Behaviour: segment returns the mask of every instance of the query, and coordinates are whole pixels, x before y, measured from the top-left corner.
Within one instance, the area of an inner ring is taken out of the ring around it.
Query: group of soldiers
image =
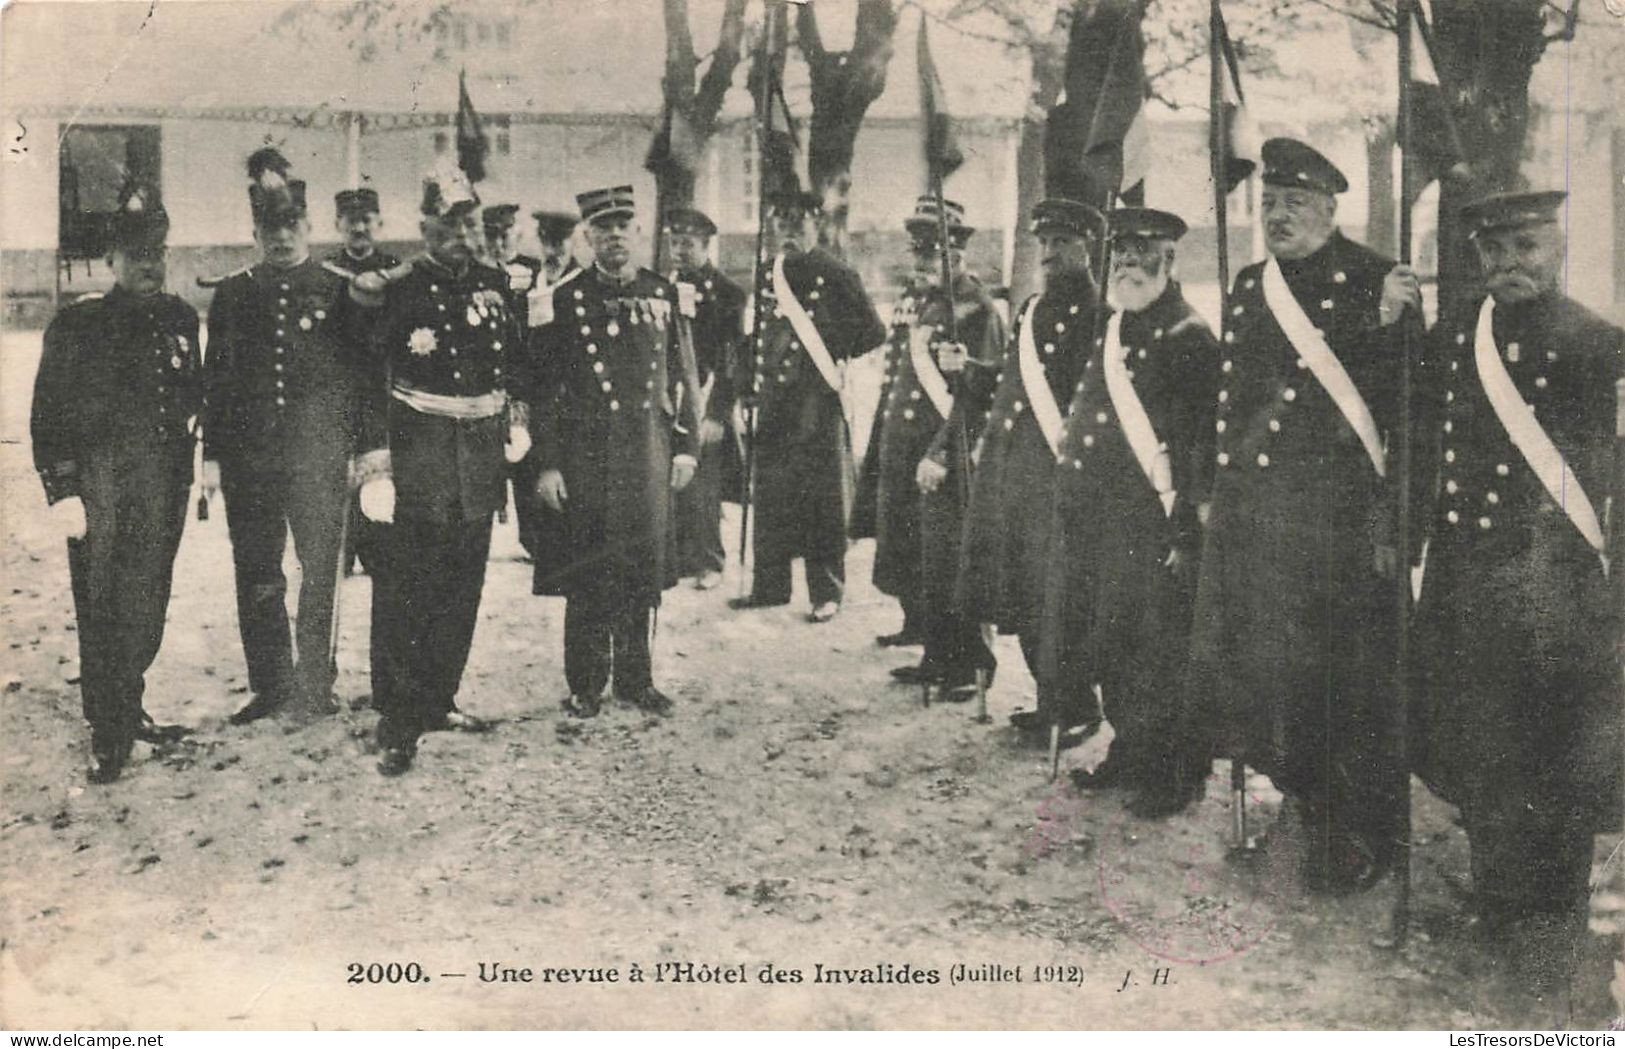
[[[1407,824],[1399,805],[1412,770],[1463,814],[1480,914],[1491,924],[1584,908],[1593,832],[1619,827],[1622,589],[1609,573],[1623,541],[1614,382],[1625,372],[1625,335],[1562,295],[1562,193],[1495,194],[1466,210],[1488,289],[1472,313],[1425,328],[1417,274],[1343,237],[1334,217],[1346,178],[1310,145],[1276,138],[1263,148],[1265,260],[1238,273],[1218,338],[1185,299],[1175,272],[1185,221],[1166,211],[1045,199],[1032,210],[1044,287],[1006,319],[962,263],[973,230],[957,203],[926,195],[907,218],[913,272],[887,326],[852,268],[815,244],[819,198],[793,186],[773,196],[754,301],[708,261],[715,224],[692,208],[664,215],[671,277],[634,265],[638,210],[628,185],[580,194],[579,216],[537,213],[545,260],[513,253],[514,205],[486,207],[454,172],[425,180],[422,254],[402,263],[376,251],[377,197],[366,188],[337,194],[342,249],[323,263],[309,258],[304,188],[274,150],[250,158],[250,197],[261,260],[217,284],[202,358],[196,313],[163,290],[165,217],[150,195],[131,193],[112,234],[113,291],[65,308],[48,330],[34,405],[34,453],[55,520],[68,538],[96,780],[116,778],[136,741],[175,738],[142,712],[142,678],[157,651],[192,471],[192,415],[201,419],[204,492],[223,491],[252,700],[232,721],[332,711],[334,586],[352,528],[373,583],[371,675],[383,774],[406,772],[424,731],[487,727],[455,703],[475,624],[493,523],[511,482],[538,593],[565,596],[566,713],[594,717],[606,693],[653,714],[672,707],[653,682],[649,645],[662,592],[683,576],[710,590],[721,578],[720,504],[729,470],[747,462],[754,570],[741,610],[789,603],[793,559],[803,560],[813,623],[839,614],[849,537],[875,537],[874,585],[900,602],[904,622],[881,645],[921,645],[922,658],[893,672],[950,700],[970,699],[994,673],[993,630],[1014,635],[1037,685],[1036,709],[1014,716],[1019,739],[1074,747],[1108,719],[1116,733],[1103,763],[1072,775],[1080,791],[1128,788],[1136,816],[1166,818],[1201,798],[1216,757],[1265,772],[1300,812],[1306,884],[1332,894],[1366,889],[1390,867]],[[861,476],[853,468],[844,367],[879,347],[886,373]],[[1399,592],[1419,572],[1407,710],[1395,707]],[[290,637],[280,559],[290,532],[303,570],[296,633]],[[579,219],[594,258],[584,268],[567,247]],[[1397,534],[1400,493],[1413,502],[1413,535]],[[1416,350],[1409,403],[1401,376],[1406,342]]]

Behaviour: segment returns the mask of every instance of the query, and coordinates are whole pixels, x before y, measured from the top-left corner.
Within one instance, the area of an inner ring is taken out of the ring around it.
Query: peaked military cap
[[[905,229],[917,243],[935,243],[940,235],[945,216],[950,241],[954,246],[963,247],[975,230],[964,223],[965,213],[963,205],[955,201],[943,200],[939,210],[937,197],[933,194],[925,194],[917,198],[913,212],[904,222]]]
[[[582,220],[591,223],[614,217],[630,217],[636,213],[634,191],[632,185],[620,185],[583,192],[576,197]]]
[[[169,220],[155,189],[147,186],[134,186],[128,189],[118,211],[114,214],[109,235],[109,249],[130,252],[144,252],[162,248],[167,237]]]
[[[285,157],[273,147],[263,147],[249,156],[247,166],[251,212],[256,226],[266,228],[281,228],[292,225],[306,215],[306,185],[304,181],[289,178],[291,166]]]
[[[666,213],[666,228],[673,233],[686,233],[706,237],[714,236],[718,230],[715,224],[704,212],[694,208],[674,208]]]
[[[498,230],[511,228],[515,225],[517,213],[519,209],[517,204],[494,204],[484,208],[482,212],[482,226],[488,230]]]
[[[335,211],[340,216],[357,214],[376,213],[381,209],[377,191],[369,187],[351,189],[341,189],[335,195]]]
[[[1185,221],[1173,213],[1150,208],[1136,207],[1126,207],[1113,210],[1109,215],[1110,234],[1113,239],[1132,237],[1178,241],[1189,229]]]
[[[1106,225],[1105,217],[1095,208],[1082,202],[1061,198],[1048,198],[1038,202],[1033,209],[1030,230],[1036,236],[1048,232],[1070,232],[1085,236],[1098,235]]]
[[[541,240],[556,243],[565,241],[571,236],[579,222],[578,216],[570,213],[544,210],[532,211],[532,217],[537,222],[538,235]]]
[[[1558,213],[1567,197],[1566,191],[1551,190],[1495,193],[1481,198],[1463,207],[1461,214],[1471,237],[1496,229],[1558,222]]]
[[[479,205],[479,198],[464,173],[459,169],[446,166],[425,176],[423,182],[423,195],[419,210],[426,216],[446,217],[456,212],[471,210]]]
[[[799,212],[805,214],[817,214],[822,208],[822,198],[817,194],[802,189],[798,186],[786,186],[768,193],[764,201],[770,210],[776,213],[786,213]]]
[[[1331,161],[1311,147],[1297,140],[1279,137],[1266,140],[1261,149],[1261,157],[1264,165],[1263,180],[1265,184],[1291,188],[1307,188],[1331,195],[1340,194],[1350,188],[1346,178]]]

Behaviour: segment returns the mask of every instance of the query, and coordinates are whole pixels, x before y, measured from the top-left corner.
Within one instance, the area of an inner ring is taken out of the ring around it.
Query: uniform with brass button
[[[883,343],[886,331],[857,273],[823,249],[798,242],[774,262],[795,304],[779,301],[776,272],[766,276],[763,329],[755,334],[753,374],[741,374],[735,384],[742,395],[754,390],[756,418],[753,506],[753,574],[751,594],[732,603],[736,608],[787,604],[791,597],[791,561],[802,558],[815,620],[835,616],[844,590],[848,523],[854,483],[850,436],[839,387],[841,363]],[[768,202],[776,224],[809,224],[821,205],[815,195],[789,189]],[[791,318],[799,307],[822,347],[810,346]],[[814,357],[822,349],[824,364]]]
[[[1050,558],[1053,483],[1057,452],[1049,440],[1059,437],[1061,418],[1090,356],[1095,336],[1098,290],[1087,266],[1087,246],[1102,230],[1102,216],[1090,206],[1060,197],[1040,201],[1034,208],[1031,230],[1040,239],[1052,235],[1075,238],[1079,251],[1078,265],[1047,274],[1044,292],[1024,302],[1013,321],[1013,332],[998,371],[968,370],[965,394],[956,400],[954,411],[983,424],[972,455],[975,461],[956,594],[960,612],[974,622],[992,624],[1003,632],[1017,635],[1029,670],[1038,673],[1040,628],[1048,579],[1054,568]],[[1017,726],[1061,725],[1066,729],[1098,718],[1084,685],[1061,696],[1039,689],[1038,712],[1023,712]]]
[[[457,708],[456,700],[477,621],[495,512],[505,503],[509,360],[522,342],[504,273],[477,261],[477,198],[459,171],[445,170],[427,176],[420,208],[427,253],[413,261],[411,271],[388,285],[374,323],[374,374],[358,466],[364,508],[374,485],[394,496],[375,512],[389,521],[381,566],[374,574],[372,614],[373,692],[382,712],[378,728],[381,773],[396,775],[410,767],[420,733],[447,728],[479,730],[485,722]]]
[[[737,456],[729,436],[733,401],[732,376],[743,331],[744,291],[712,263],[704,253],[717,228],[709,216],[694,208],[672,210],[665,216],[676,267],[675,280],[679,293],[679,309],[692,308],[690,322],[703,406],[699,464],[694,480],[676,496],[675,518],[678,576],[695,578],[696,584],[706,588],[719,582],[725,559],[721,530],[721,506],[725,477]],[[691,305],[680,301],[691,294]]]
[[[308,257],[304,183],[287,177],[287,161],[269,147],[249,158],[250,200],[262,260],[218,284],[209,310],[203,435],[205,460],[218,463],[234,560],[239,622],[252,700],[232,717],[235,723],[252,721],[291,704],[300,715],[329,714],[335,669],[329,653],[347,493],[348,463],[354,449],[356,406],[364,364],[363,331],[356,329],[345,280]],[[296,636],[290,636],[282,561],[290,530],[301,569]]]
[[[632,188],[617,186],[581,194],[577,199],[599,258],[591,270],[554,292],[554,324],[540,333],[534,447],[545,493],[550,482],[563,519],[560,541],[538,554],[534,592],[565,596],[565,672],[570,691],[566,711],[576,717],[596,716],[607,685],[617,698],[655,713],[669,713],[670,701],[654,687],[650,651],[651,618],[664,590],[676,582],[672,520],[672,490],[680,469],[691,474],[698,457],[698,423],[692,402],[678,397],[683,374],[675,326],[676,294],[672,285],[653,272],[631,264],[629,247],[637,216]]]
[[[164,242],[169,224],[155,191],[132,186],[114,220],[109,251],[117,282],[109,293],[87,295],[62,309],[46,330],[32,404],[32,454],[55,520],[66,537],[77,628],[82,709],[91,731],[92,779],[100,783],[118,777],[137,738],[160,742],[182,734],[176,726],[156,726],[143,710],[144,675],[156,656],[163,634],[175,555],[183,529],[194,445],[191,420],[202,405],[197,313],[180,298],[163,292]]]
[[[520,253],[516,250],[514,229],[517,221],[518,204],[496,204],[487,206],[480,212],[486,247],[485,262],[505,274],[509,294],[509,309],[517,321],[528,345],[530,327],[529,304],[544,276],[542,259]],[[542,513],[535,491],[536,469],[534,457],[527,455],[508,466],[520,542],[527,555],[534,559]],[[523,354],[515,353],[512,358],[517,361]]]
[[[959,377],[945,374],[937,365],[946,344],[956,338],[984,368],[995,367],[1004,344],[1004,327],[980,281],[960,271],[952,303],[941,289],[940,217],[935,195],[921,196],[904,226],[911,236],[916,263],[914,281],[894,310],[890,340],[885,348],[887,382],[878,406],[864,472],[872,481],[876,546],[873,579],[877,589],[898,599],[903,608],[905,633],[913,624],[924,647],[920,665],[897,668],[894,677],[944,684],[947,698],[959,698],[954,691],[973,684],[977,668],[992,669],[994,662],[976,623],[959,617],[953,601],[968,480],[959,476],[958,437],[946,427]],[[952,252],[960,254],[974,231],[964,223],[964,210],[955,201],[944,202]],[[922,491],[916,475],[927,455],[952,474],[928,492]]]
[[[1434,327],[1419,376],[1417,488],[1433,495],[1423,577],[1414,631],[1418,687],[1413,694],[1415,769],[1433,791],[1460,809],[1468,835],[1474,898],[1480,917],[1495,927],[1547,911],[1571,921],[1583,935],[1595,833],[1619,832],[1622,731],[1619,642],[1622,635],[1620,557],[1624,553],[1618,384],[1625,371],[1625,333],[1562,294],[1561,192],[1492,195],[1470,205],[1463,216],[1485,263],[1489,297]]]
[[[1192,495],[1211,504],[1193,628],[1190,698],[1213,722],[1222,754],[1239,755],[1299,803],[1309,838],[1303,857],[1306,883],[1317,891],[1346,892],[1372,885],[1391,857],[1398,762],[1386,729],[1395,642],[1392,581],[1378,570],[1379,550],[1392,547],[1392,506],[1385,449],[1398,418],[1398,329],[1383,326],[1383,285],[1394,263],[1342,236],[1335,224],[1336,195],[1347,188],[1346,179],[1325,157],[1303,143],[1273,138],[1264,146],[1265,224],[1270,259],[1239,271],[1222,337],[1212,492]]]
[[[1200,795],[1209,770],[1209,747],[1179,701],[1201,543],[1194,493],[1206,493],[1213,466],[1215,398],[1219,383],[1218,341],[1169,276],[1186,223],[1171,213],[1142,208],[1119,208],[1109,215],[1112,244],[1110,289],[1117,311],[1074,389],[1058,454],[1050,584],[1043,630],[1042,676],[1098,687],[1115,735],[1104,762],[1089,773],[1085,785],[1123,785],[1140,791],[1129,807],[1138,815],[1155,818],[1176,812]]]

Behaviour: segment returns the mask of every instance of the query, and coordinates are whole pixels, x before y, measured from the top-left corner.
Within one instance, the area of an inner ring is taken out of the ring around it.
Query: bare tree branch
[[[1559,15],[1561,19],[1560,28],[1543,36],[1546,42],[1570,42],[1574,40],[1579,21],[1579,12],[1580,0],[1571,0],[1566,9],[1548,0],[1545,6]]]
[[[723,13],[717,46],[711,57],[711,63],[700,82],[693,101],[694,121],[708,135],[713,129],[741,58],[746,0],[727,0]]]

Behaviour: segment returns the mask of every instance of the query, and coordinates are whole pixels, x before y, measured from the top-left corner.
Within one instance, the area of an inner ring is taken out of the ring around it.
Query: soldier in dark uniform
[[[735,388],[755,398],[753,525],[754,578],[750,595],[729,602],[736,609],[784,605],[790,601],[792,559],[803,558],[814,623],[830,621],[838,612],[844,586],[848,515],[854,483],[848,425],[843,405],[843,362],[877,347],[887,333],[856,273],[824,250],[814,247],[813,217],[822,205],[815,195],[791,188],[768,200],[775,257],[762,292],[765,304],[763,329],[755,334],[754,348]]]
[[[484,207],[481,214],[485,248],[484,263],[505,273],[510,291],[510,308],[528,339],[530,324],[529,303],[539,290],[543,268],[542,260],[517,252],[515,229],[518,206],[513,204],[497,204]],[[517,518],[519,539],[524,550],[534,560],[542,511],[535,492],[536,470],[534,459],[528,455],[510,465],[509,472]],[[516,426],[526,427],[524,419],[510,419]]]
[[[574,213],[537,210],[531,213],[537,225],[538,242],[542,253],[542,283],[551,290],[583,271],[571,250],[571,241],[579,219]],[[545,320],[532,318],[532,326],[540,326]]]
[[[476,626],[494,514],[505,502],[505,464],[529,439],[516,440],[507,427],[508,360],[523,343],[505,274],[479,262],[478,200],[460,172],[448,171],[425,178],[421,227],[427,251],[402,278],[388,283],[375,274],[356,279],[357,291],[383,301],[374,329],[377,396],[363,431],[364,452],[357,464],[363,512],[372,520],[390,522],[381,565],[374,574],[372,645],[382,653],[373,663],[373,693],[383,712],[378,726],[379,772],[396,776],[411,767],[421,732],[448,728],[480,731],[487,723],[458,709],[455,700]]]
[[[1398,321],[1404,294],[1392,262],[1345,238],[1335,227],[1335,196],[1348,188],[1343,175],[1319,153],[1299,142],[1274,138],[1263,145],[1263,212],[1270,260],[1242,269],[1235,281],[1222,349],[1212,493],[1192,493],[1210,504],[1193,630],[1190,698],[1216,716],[1220,753],[1240,756],[1296,801],[1306,835],[1305,884],[1314,891],[1349,892],[1372,885],[1392,856],[1398,766],[1383,711],[1392,683],[1395,623],[1392,577],[1396,567],[1388,464],[1384,452],[1398,417]]]
[[[1187,227],[1177,215],[1145,208],[1121,208],[1109,214],[1111,241],[1108,299],[1116,309],[1074,390],[1059,448],[1049,605],[1044,620],[1042,674],[1099,687],[1115,736],[1104,762],[1091,771],[1075,770],[1073,780],[1084,789],[1120,785],[1139,791],[1129,810],[1148,819],[1171,814],[1201,795],[1210,762],[1200,734],[1185,723],[1177,692],[1183,679],[1201,538],[1193,492],[1206,493],[1213,465],[1214,401],[1219,375],[1218,341],[1186,301],[1172,273],[1177,242]]]
[[[1051,561],[1052,491],[1064,411],[1093,348],[1098,291],[1090,270],[1090,253],[1104,227],[1104,218],[1091,206],[1060,197],[1040,201],[1033,210],[1032,233],[1040,239],[1045,279],[1043,293],[1027,299],[1014,321],[1015,333],[996,372],[978,368],[967,372],[966,393],[954,406],[970,419],[987,414],[974,454],[975,463],[956,594],[962,615],[1018,636],[1027,666],[1038,678],[1040,628]],[[1037,712],[1018,712],[1012,723],[1032,739],[1055,724],[1063,728],[1062,746],[1075,745],[1100,717],[1082,682],[1054,682],[1071,690],[1065,695],[1051,695],[1041,678]]]
[[[343,241],[342,247],[328,256],[327,265],[353,274],[394,269],[401,263],[397,257],[376,247],[376,237],[382,223],[378,193],[370,187],[340,190],[335,195],[335,227]],[[348,551],[344,559],[347,573],[359,562],[364,571],[370,562],[371,550],[376,547],[378,526],[365,520],[360,513],[356,495],[352,494],[345,536]]]
[[[963,271],[963,250],[974,230],[965,224],[962,205],[945,201],[951,270],[956,274],[953,299],[942,291],[941,216],[935,195],[921,196],[905,226],[912,242],[914,281],[896,307],[886,357],[885,391],[879,405],[872,438],[876,546],[873,580],[877,589],[898,598],[903,607],[905,633],[915,623],[924,646],[922,662],[893,670],[899,680],[943,685],[945,698],[969,697],[958,689],[974,684],[976,670],[994,665],[976,622],[956,615],[954,589],[969,479],[959,475],[965,447],[947,425],[967,349],[984,367],[995,368],[1004,346],[1004,327],[978,280]]]
[[[129,192],[113,225],[108,260],[116,281],[110,293],[88,295],[63,309],[47,329],[33,397],[31,431],[34,462],[43,483],[53,524],[66,536],[80,650],[82,709],[91,730],[92,782],[107,783],[119,777],[136,740],[163,743],[186,734],[179,726],[156,725],[143,709],[144,675],[158,652],[163,633],[175,555],[184,525],[194,446],[190,420],[200,409],[202,390],[197,314],[182,299],[163,292],[168,221],[155,193],[141,187]]]
[[[1442,319],[1431,335],[1420,378],[1418,482],[1436,491],[1414,634],[1418,677],[1412,733],[1415,768],[1431,789],[1460,809],[1468,835],[1476,909],[1489,931],[1510,931],[1511,923],[1545,914],[1583,935],[1595,833],[1620,831],[1622,719],[1619,650],[1625,589],[1618,581],[1625,541],[1616,383],[1625,373],[1625,334],[1561,293],[1565,245],[1559,214],[1565,193],[1506,193],[1479,200],[1463,213],[1483,262],[1488,296],[1456,316]]]
[[[341,562],[349,461],[354,448],[354,420],[363,364],[346,281],[309,257],[304,182],[287,178],[287,162],[273,149],[262,149],[249,158],[250,200],[261,261],[218,284],[209,310],[203,430],[206,488],[218,480],[224,495],[235,568],[238,613],[252,699],[230,719],[240,725],[287,708],[300,718],[332,713],[334,598]],[[290,530],[301,569],[296,638],[290,638],[282,561]]]
[[[536,592],[566,596],[565,667],[570,693],[564,707],[573,717],[595,717],[610,681],[617,698],[652,713],[669,714],[672,702],[653,685],[650,650],[653,613],[664,589],[675,582],[671,545],[671,493],[690,483],[698,461],[697,421],[692,400],[678,397],[683,374],[675,322],[675,291],[667,281],[629,261],[636,220],[632,187],[618,186],[581,194],[578,199],[597,261],[591,271],[554,292],[554,324],[539,336],[537,412],[533,416],[540,494],[549,509],[564,516],[563,542],[543,552],[536,569]]]
[[[745,293],[709,260],[710,243],[717,226],[703,212],[690,208],[670,210],[666,217],[668,242],[676,271],[674,283],[678,292],[680,313],[690,320],[699,390],[700,453],[695,479],[676,496],[677,573],[681,577],[694,577],[697,589],[712,589],[721,581],[725,558],[721,532],[721,494],[733,395],[731,378],[742,333]]]

